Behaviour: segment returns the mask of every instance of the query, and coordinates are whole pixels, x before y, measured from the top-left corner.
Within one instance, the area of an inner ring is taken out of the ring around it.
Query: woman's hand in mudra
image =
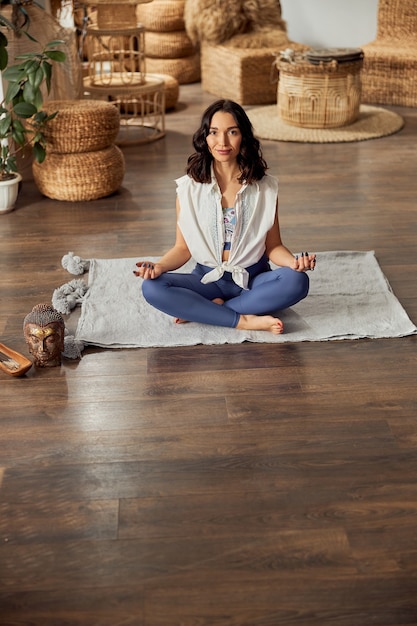
[[[294,261],[293,269],[300,272],[311,271],[315,269],[316,263],[316,254],[310,254],[306,252],[295,256]]]
[[[135,275],[144,279],[154,279],[161,275],[162,271],[158,263],[150,261],[138,261],[135,265],[139,268],[133,271]]]

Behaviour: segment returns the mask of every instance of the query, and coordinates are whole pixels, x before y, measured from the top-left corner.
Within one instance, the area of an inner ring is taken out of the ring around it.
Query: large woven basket
[[[34,180],[41,193],[50,198],[67,201],[89,201],[107,196],[117,191],[123,181],[125,170],[125,163],[122,151],[114,144],[106,148],[92,152],[65,154],[54,153],[48,154],[42,165],[34,161],[32,167]]]
[[[298,54],[289,59],[281,56],[277,61],[277,66],[279,70],[278,93],[278,115],[283,121],[296,126],[310,128],[330,128],[344,126],[354,122],[359,116],[361,96],[361,84],[360,73],[363,62],[363,56],[352,62],[340,62],[336,59],[328,59],[324,62],[313,63],[307,60],[305,54]]]
[[[69,153],[90,152],[103,149],[115,142],[120,126],[120,117],[119,112],[115,106],[105,101],[84,99],[86,100],[74,100],[50,101],[44,104],[44,109],[50,114],[58,110],[58,115],[45,126],[44,134],[46,139],[49,153]]]

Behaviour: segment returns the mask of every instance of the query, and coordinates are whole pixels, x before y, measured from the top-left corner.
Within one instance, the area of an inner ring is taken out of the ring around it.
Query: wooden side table
[[[165,136],[165,83],[161,77],[150,74],[144,75],[143,82],[133,82],[127,85],[123,82],[122,78],[113,73],[113,81],[111,85],[92,84],[88,76],[84,80],[84,88],[89,98],[106,98],[120,110],[120,132],[115,142],[119,145],[138,144],[152,142]]]
[[[108,101],[118,108],[120,115],[120,131],[115,143],[119,145],[150,142],[165,136],[165,83],[162,77],[146,73],[145,54],[145,27],[136,20],[136,6],[153,0],[120,0],[118,3],[104,0],[99,0],[93,4],[97,7],[97,24],[87,27],[85,35],[85,42],[88,58],[88,73],[83,79],[84,97]],[[94,0],[86,0],[85,4],[90,4]]]
[[[89,80],[91,85],[105,86],[112,85],[114,81],[127,85],[137,85],[144,84],[146,71],[145,62],[145,45],[144,41],[145,31],[144,26],[139,25],[135,27],[114,29],[108,28],[88,27],[86,31],[85,43],[88,59],[87,63]]]

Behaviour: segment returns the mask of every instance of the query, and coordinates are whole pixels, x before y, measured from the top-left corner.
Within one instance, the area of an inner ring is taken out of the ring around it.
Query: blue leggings
[[[266,315],[292,306],[307,296],[309,288],[309,279],[306,273],[293,270],[287,267],[271,270],[267,260],[264,256],[259,262],[247,269],[250,276],[248,290],[244,290],[233,281],[230,273],[226,272],[220,280],[206,284],[201,283],[202,276],[213,268],[197,264],[191,274],[167,272],[155,279],[143,280],[142,289],[145,300],[159,310],[171,316],[194,322],[227,327],[236,327],[242,314]],[[217,298],[224,299],[224,306],[211,301]]]

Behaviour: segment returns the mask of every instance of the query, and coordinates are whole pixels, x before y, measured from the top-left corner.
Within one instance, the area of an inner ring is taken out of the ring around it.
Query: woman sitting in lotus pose
[[[157,263],[140,260],[134,273],[143,278],[142,291],[147,302],[165,313],[174,317],[177,323],[188,321],[247,330],[263,330],[278,334],[283,333],[283,323],[274,313],[292,306],[308,295],[309,281],[306,271],[315,269],[316,255],[305,252],[295,256],[282,244],[278,216],[278,180],[266,173],[267,166],[247,115],[241,105],[229,100],[217,100],[203,114],[200,127],[193,136],[194,153],[189,157],[185,175],[177,180],[177,227],[175,244]],[[192,257],[197,263],[191,273],[172,272],[183,266]],[[271,269],[269,261],[276,265],[278,269]]]

